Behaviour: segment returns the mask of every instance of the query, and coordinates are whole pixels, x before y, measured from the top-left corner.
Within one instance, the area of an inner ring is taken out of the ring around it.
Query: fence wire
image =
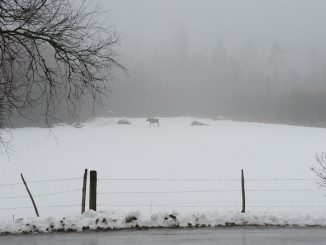
[[[164,191],[164,184],[160,185],[161,190],[143,190],[147,187],[142,184],[142,190],[126,190],[118,191],[98,192],[98,196],[107,196],[122,195],[126,197],[121,200],[125,203],[103,203],[106,198],[102,198],[102,202],[98,207],[143,207],[180,208],[235,208],[240,209],[242,206],[240,197],[242,192],[241,188],[219,189],[207,189],[203,188],[197,189],[191,189],[171,190],[171,186],[168,185]],[[250,186],[245,188],[245,193],[269,193],[273,192],[278,193],[292,193],[296,195],[301,193],[316,193],[321,192],[321,188],[309,188],[313,182],[318,182],[319,180],[315,178],[246,178],[244,182]],[[210,202],[200,201],[196,204],[186,203],[182,204],[160,203],[159,196],[156,203],[134,203],[135,200],[134,195],[140,195],[139,202],[143,198],[142,195],[153,195],[152,199],[155,195],[174,194],[191,194],[195,193],[239,193],[239,199],[234,201],[214,201]],[[227,184],[240,184],[241,180],[240,178],[158,178],[100,178],[99,181],[102,190],[112,188],[105,183],[111,181],[117,188],[124,182],[130,182],[130,188],[136,188],[133,183],[140,182],[148,182],[150,188],[152,187],[150,183],[161,182],[219,182]],[[250,196],[246,202],[246,208],[250,209],[261,208],[313,208],[326,208],[326,202],[322,202],[298,200],[287,201],[283,200],[277,201],[270,200],[272,201],[265,200],[261,201],[257,200],[250,200]],[[261,187],[262,188],[255,188],[255,184]],[[288,182],[288,186],[281,187]]]
[[[99,204],[99,206],[106,207],[160,207],[169,208],[167,207],[180,208],[241,208],[241,205],[206,205],[186,204],[182,205],[174,204],[131,204],[133,203],[121,204],[112,203],[110,204]],[[298,205],[294,206],[278,205],[248,205],[245,207],[250,208],[326,208],[326,205],[321,206],[313,205],[302,205],[298,206]]]
[[[239,182],[240,180],[241,179],[231,178],[99,178],[98,181],[147,181],[152,182],[150,181],[157,182]],[[305,178],[246,178],[246,181],[319,181],[319,179]]]
[[[52,205],[42,206],[38,206],[38,209],[55,208],[70,207],[81,206],[81,204],[64,204],[62,205]],[[31,206],[22,206],[20,207],[10,207],[0,208],[0,210],[10,210],[27,209],[33,209],[33,207]]]
[[[33,195],[33,196],[38,197],[51,196],[55,195],[59,195],[69,193],[77,192],[83,190],[81,189],[72,189],[74,190],[69,190],[65,191],[57,192],[48,193],[38,194]],[[23,195],[19,196],[6,196],[0,197],[0,200],[9,199],[14,199],[25,198],[29,198],[29,196],[27,195]]]
[[[195,204],[188,202],[182,204],[164,203],[133,203],[135,195],[148,195],[181,194],[204,193],[241,193],[241,189],[213,189],[205,189],[205,186],[197,189],[170,190],[161,186],[163,190],[149,191],[144,190],[136,191],[129,190],[125,191],[120,191],[98,192],[98,196],[115,195],[121,195],[130,196],[130,202],[126,203],[100,203],[99,207],[136,207],[189,208],[241,208],[239,194],[239,200],[231,201],[211,201],[213,202],[197,201],[201,204]],[[120,182],[128,182],[132,188],[134,182],[183,182],[188,183],[205,182],[240,183],[240,178],[99,178],[98,181],[101,187],[107,189],[114,188],[106,183],[111,181],[116,183],[119,187]],[[257,200],[247,200],[246,208],[326,208],[326,203],[320,202],[320,206],[316,204],[319,202],[298,200],[296,201],[271,201],[265,200],[261,201]],[[275,187],[277,182],[282,184],[286,182],[293,183],[301,183],[318,182],[318,179],[310,178],[246,178],[244,183],[254,183],[269,182],[273,183]],[[262,193],[265,192],[293,193],[308,192],[320,192],[320,189],[304,188],[282,188],[274,188],[270,185],[271,189],[263,188],[251,188],[245,189],[245,193],[258,192]],[[28,181],[28,184],[36,184],[53,183],[74,181],[84,179],[81,177],[75,177],[71,178],[45,179]],[[82,189],[72,189],[68,190],[49,193],[41,193],[33,195],[35,197],[46,197],[62,195],[82,191]],[[72,207],[82,206],[79,204],[57,204],[59,205],[38,206],[39,209],[53,208]],[[29,195],[18,195],[16,196],[0,196],[0,200],[11,199],[18,199],[29,198]],[[4,207],[0,206],[0,210],[32,209],[32,206]],[[12,186],[23,185],[22,181],[21,183],[4,183],[0,185],[3,188]],[[297,203],[300,205],[289,205],[289,203]],[[113,198],[109,201],[115,201]],[[231,205],[226,205],[227,202]],[[269,203],[266,205],[263,203]],[[280,205],[275,204],[280,203]]]
[[[101,195],[107,195],[126,194],[170,194],[191,193],[209,193],[230,192],[241,192],[241,190],[182,190],[178,191],[126,191],[106,192],[100,192],[96,194]],[[313,192],[317,191],[319,192],[321,190],[313,189],[248,189],[250,190],[246,190],[246,192]]]
[[[78,177],[74,178],[67,178],[51,179],[35,180],[31,181],[27,181],[29,185],[30,184],[34,184],[45,183],[50,182],[48,183],[55,182],[62,182],[67,181],[80,180],[83,178],[81,177]],[[10,186],[25,185],[21,182],[18,182],[14,183],[8,183],[0,184],[0,187],[6,187]]]

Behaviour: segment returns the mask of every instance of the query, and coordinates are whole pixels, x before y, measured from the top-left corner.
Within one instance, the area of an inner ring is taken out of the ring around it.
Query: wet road
[[[194,244],[207,245],[263,245],[301,245],[305,244],[314,245],[326,245],[326,228],[217,228],[211,229],[166,229],[142,231],[118,231],[104,232],[82,233],[57,234],[35,235],[0,236],[0,245],[124,245],[128,244],[155,245],[175,244],[182,245],[190,245]]]

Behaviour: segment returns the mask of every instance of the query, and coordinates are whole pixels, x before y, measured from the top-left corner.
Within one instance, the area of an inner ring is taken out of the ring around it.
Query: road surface
[[[142,245],[163,245],[167,244],[190,245],[198,244],[203,245],[266,245],[326,245],[326,228],[252,228],[222,228],[200,229],[165,229],[141,231],[115,231],[103,232],[75,233],[32,235],[0,236],[0,245],[125,245],[129,244]]]

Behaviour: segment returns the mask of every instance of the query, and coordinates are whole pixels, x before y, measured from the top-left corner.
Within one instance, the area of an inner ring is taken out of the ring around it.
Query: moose
[[[153,124],[154,128],[156,124],[157,127],[159,127],[159,119],[151,118],[147,118],[146,122],[147,120],[150,124],[150,128]]]

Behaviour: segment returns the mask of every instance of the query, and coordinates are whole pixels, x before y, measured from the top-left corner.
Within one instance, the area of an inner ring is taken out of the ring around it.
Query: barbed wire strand
[[[111,204],[100,204],[97,206],[108,207],[183,207],[188,208],[186,207],[193,208],[239,208],[242,206],[240,205],[232,205],[234,206],[226,205],[179,205],[159,204],[117,204],[113,203]],[[302,206],[294,206],[274,205],[248,205],[247,208],[326,208],[326,204],[325,206],[306,206],[308,205]]]
[[[38,206],[38,209],[53,208],[70,207],[79,206],[82,204],[66,204],[64,205],[54,205],[42,206]],[[31,206],[23,206],[21,207],[12,207],[0,208],[0,210],[9,210],[26,209],[33,209],[33,207]]]
[[[107,192],[100,192],[96,194],[101,195],[106,195],[125,194],[171,194],[192,193],[208,193],[229,192],[241,192],[241,190],[182,190],[178,191],[127,191]],[[252,189],[250,190],[246,190],[246,192],[306,192],[319,191],[321,190],[313,189]]]
[[[45,183],[48,182],[62,182],[66,181],[79,180],[83,178],[81,177],[78,177],[74,178],[68,178],[52,179],[46,179],[40,180],[28,181],[28,184]],[[12,186],[23,185],[25,185],[21,182],[16,182],[18,183],[10,183],[0,184],[0,187]]]
[[[210,182],[221,181],[221,182],[225,181],[225,182],[229,181],[233,181],[237,182],[240,181],[240,177],[239,179],[231,178],[221,178],[223,179],[209,178],[101,178],[97,180],[100,181],[143,181],[172,182]],[[319,181],[319,179],[305,178],[248,178],[244,180],[247,181]]]
[[[155,204],[117,204],[113,203],[111,204],[100,204],[97,206],[102,207],[163,207],[167,208],[168,207],[172,207],[177,208],[175,207],[186,208],[239,208],[242,206],[240,205],[187,205]],[[326,204],[325,206],[311,205],[290,206],[282,205],[248,205],[247,208],[326,208]],[[73,207],[82,205],[80,204],[66,204],[64,205],[53,205],[43,206],[37,207],[40,209],[52,208]],[[12,207],[0,208],[0,210],[8,210],[27,209],[31,209],[34,207],[30,206],[23,206],[21,207]]]
[[[225,181],[226,182],[237,182],[241,180],[239,179],[215,179],[187,178],[101,178],[97,180],[100,181],[154,181],[161,182],[159,181],[166,182],[213,182],[217,181],[221,182]],[[280,179],[282,178],[276,179],[278,178],[271,179],[273,178],[248,178],[244,180],[247,181],[321,181],[318,179],[310,179],[298,178],[294,179],[288,178]],[[83,178],[81,177],[77,177],[73,178],[48,179],[28,181],[28,184],[33,184],[51,182],[61,182],[66,181],[79,180]],[[15,182],[17,183],[6,183],[0,184],[0,187],[23,185],[23,183],[19,182]]]
[[[72,189],[74,190],[70,190],[58,192],[47,193],[41,194],[36,194],[32,196],[39,197],[48,196],[64,194],[69,193],[78,192],[76,191],[80,191],[83,189]],[[12,199],[27,198],[31,198],[27,195],[22,196],[24,195],[20,196],[8,196],[0,197],[0,200],[8,199]]]

